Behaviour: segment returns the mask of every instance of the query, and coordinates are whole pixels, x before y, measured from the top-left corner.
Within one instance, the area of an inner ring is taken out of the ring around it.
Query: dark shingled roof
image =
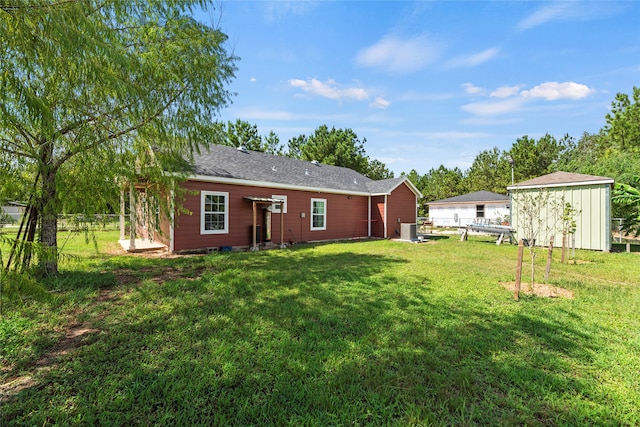
[[[507,187],[507,189],[515,189],[519,187],[546,187],[583,185],[593,183],[605,183],[612,184],[615,182],[612,178],[582,174],[565,172],[559,171],[521,182],[511,186]]]
[[[509,197],[505,195],[487,191],[478,191],[462,195],[435,201],[428,203],[429,204],[463,203],[491,202],[498,202],[509,201]]]
[[[272,184],[329,191],[349,192],[367,194],[388,194],[399,185],[406,180],[406,177],[375,181],[349,168],[327,165],[259,152],[246,150],[220,145],[213,145],[194,156],[193,172],[196,176],[249,181],[257,185],[265,185]],[[415,187],[409,185],[416,191]]]

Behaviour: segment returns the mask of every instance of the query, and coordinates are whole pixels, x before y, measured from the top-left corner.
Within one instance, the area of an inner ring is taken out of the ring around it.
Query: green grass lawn
[[[573,291],[574,299],[522,296],[518,303],[500,283],[514,281],[517,246],[496,246],[492,238],[472,237],[464,243],[454,236],[420,244],[383,241],[297,246],[284,250],[166,258],[115,255],[117,232],[101,233],[96,246],[86,245],[80,236],[72,236],[64,248],[78,257],[65,259],[60,277],[45,284],[52,296],[50,302],[6,306],[0,322],[1,368],[3,390],[0,425],[254,425],[258,426],[419,425],[577,425],[640,426],[640,260],[637,253],[577,252],[578,264],[562,265],[556,250],[549,283]],[[539,252],[536,280],[542,283],[546,253]]]

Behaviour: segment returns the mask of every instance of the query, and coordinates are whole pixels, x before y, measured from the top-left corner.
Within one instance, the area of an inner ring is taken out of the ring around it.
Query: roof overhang
[[[468,201],[448,202],[429,202],[424,204],[430,206],[437,206],[460,205],[476,205],[480,204],[489,205],[493,204],[497,205],[501,205],[506,203],[510,203],[510,199],[508,198],[501,200],[493,200],[489,201],[483,200],[472,201],[472,200]]]
[[[516,185],[508,186],[507,189],[508,191],[529,189],[548,188],[553,188],[574,187],[578,186],[599,185],[613,185],[615,181],[612,179],[604,179],[602,180],[594,180],[582,181],[559,183],[555,183],[531,185]]]
[[[269,204],[281,204],[285,202],[281,199],[275,198],[262,197],[254,196],[244,196],[243,198],[246,200],[258,203]]]
[[[340,190],[320,187],[300,186],[291,185],[271,182],[259,181],[253,181],[234,178],[215,177],[200,175],[189,176],[187,180],[237,185],[251,187],[281,189],[303,191],[318,192],[334,194],[340,194],[358,196],[370,196],[372,193],[361,191]]]

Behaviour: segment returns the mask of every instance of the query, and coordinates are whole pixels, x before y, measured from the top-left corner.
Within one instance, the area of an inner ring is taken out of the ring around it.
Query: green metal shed
[[[562,246],[562,229],[561,224],[562,210],[558,207],[568,202],[575,211],[575,232],[572,237],[576,240],[574,248],[605,251],[610,251],[612,242],[611,227],[611,195],[614,183],[613,178],[564,172],[555,172],[550,174],[525,181],[507,187],[511,201],[511,211],[512,225],[518,239],[523,238],[527,235],[524,220],[526,214],[522,211],[527,208],[523,205],[533,200],[545,200],[544,204],[539,211],[541,227],[549,232],[544,235],[540,235],[539,245],[547,245],[549,238],[553,236],[554,246]]]

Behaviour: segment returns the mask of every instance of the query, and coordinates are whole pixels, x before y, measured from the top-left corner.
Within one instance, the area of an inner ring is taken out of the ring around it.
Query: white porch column
[[[120,235],[119,240],[124,240],[125,238],[125,206],[126,208],[125,201],[125,191],[123,186],[121,187],[120,196],[120,206],[119,223],[119,227]]]
[[[130,192],[129,196],[130,220],[130,238],[129,251],[135,250],[136,248],[135,240],[136,236],[136,206],[135,199],[136,201],[135,194],[135,188],[133,183],[130,183],[130,189],[129,187]]]

